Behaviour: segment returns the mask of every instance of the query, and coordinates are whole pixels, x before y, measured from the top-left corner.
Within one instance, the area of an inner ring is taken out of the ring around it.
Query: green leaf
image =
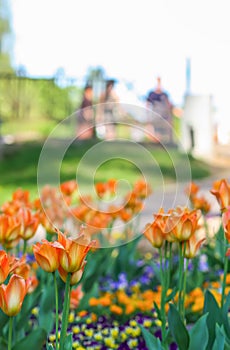
[[[216,326],[216,336],[214,344],[212,348],[212,350],[224,350],[225,344],[225,335],[222,327],[220,327],[217,323]]]
[[[222,313],[223,320],[224,324],[224,328],[227,336],[230,338],[230,328],[228,316],[228,311],[230,307],[230,292],[227,296],[226,300],[223,306]]]
[[[40,303],[39,316],[39,325],[43,328],[49,333],[53,328],[54,324],[54,312],[53,312],[55,308],[55,296],[54,285],[48,285],[43,291],[41,299],[39,305]]]
[[[0,338],[0,349],[3,350],[7,350],[7,346],[8,348],[7,343],[6,339],[5,339],[1,337]]]
[[[54,348],[52,344],[50,344],[46,343],[46,350],[54,350]]]
[[[72,333],[68,334],[66,338],[65,337],[64,346],[64,350],[72,350]]]
[[[156,303],[155,301],[154,303],[154,307],[156,311],[157,315],[157,316],[161,321],[161,311],[157,304]]]
[[[225,252],[225,236],[224,232],[223,225],[220,225],[219,231],[217,232],[215,236],[216,242],[215,247],[215,251],[219,256],[221,258],[222,262],[224,262]]]
[[[190,331],[189,333],[190,337],[189,350],[197,350],[197,349],[201,350],[205,350],[208,342],[208,338],[209,336],[207,326],[207,320],[208,314],[206,314],[199,318],[198,320]]]
[[[16,344],[13,346],[12,350],[30,350],[32,349],[41,350],[45,342],[47,335],[46,331],[45,330],[41,328],[38,328],[34,330],[28,335]]]
[[[87,257],[88,262],[87,262],[85,270],[82,281],[84,291],[88,293],[92,288],[95,282],[98,281],[99,276],[103,276],[107,270],[110,265],[108,261],[106,260],[111,260],[111,256],[108,251],[108,249],[101,249],[97,252],[93,253],[93,257],[91,254],[88,259]]]
[[[189,346],[189,334],[185,326],[182,321],[178,311],[177,310],[175,306],[176,305],[170,304],[170,307],[168,317],[169,328],[173,337],[177,344],[180,350],[187,350]]]
[[[1,335],[4,327],[8,322],[9,321],[9,317],[5,314],[4,314],[2,310],[0,308],[0,333]]]
[[[172,291],[167,297],[165,301],[168,302],[172,300],[175,296],[177,292],[177,288],[175,286]]]
[[[144,339],[147,347],[150,350],[163,350],[163,346],[162,348],[161,343],[159,339],[159,338],[156,337],[151,333],[147,329],[140,325],[140,326],[142,333]]]
[[[208,313],[207,321],[207,325],[209,333],[209,339],[207,349],[211,349],[215,340],[216,324],[218,323],[219,325],[223,324],[224,320],[223,321],[222,311],[219,307],[214,296],[213,295],[208,289],[205,294],[204,310],[204,314]]]

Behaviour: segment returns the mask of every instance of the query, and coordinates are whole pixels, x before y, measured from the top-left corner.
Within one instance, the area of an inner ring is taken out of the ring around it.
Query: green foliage
[[[84,291],[88,293],[89,293],[92,288],[93,288],[94,284],[98,281],[99,277],[103,276],[107,270],[111,263],[111,249],[102,249],[104,248],[100,249],[95,252],[90,252],[87,257],[87,261],[88,261],[86,269],[85,267],[85,272],[82,279],[82,280],[84,287]]]
[[[3,313],[3,312],[0,308],[0,335],[2,335],[4,326],[8,323],[9,319],[7,315]]]
[[[188,349],[189,343],[189,334],[185,326],[182,321],[178,311],[177,310],[175,306],[176,305],[170,304],[170,307],[168,317],[169,328],[173,337],[177,344],[180,350],[184,350]]]
[[[206,350],[206,348],[208,341],[208,336],[209,336],[207,328],[207,320],[208,314],[206,314],[199,318],[198,320],[192,328],[189,333],[190,343],[189,341],[189,346],[188,350],[198,350],[196,349],[202,350]]]
[[[46,346],[46,350],[54,350],[54,348],[52,344],[48,344],[47,342]]]
[[[43,143],[42,141],[35,141],[33,142],[26,142],[22,144],[17,144],[9,146],[5,149],[5,157],[0,159],[1,179],[0,190],[1,204],[4,200],[8,199],[12,192],[19,187],[30,190],[32,197],[37,196],[37,168],[39,156],[42,149]],[[72,179],[76,177],[76,168],[82,158],[89,148],[95,145],[97,141],[93,140],[81,142],[80,148],[77,143],[71,146],[66,153],[61,165],[60,176],[60,182]],[[120,179],[124,177],[124,160],[118,161],[114,164],[107,162],[103,168],[97,172],[97,181],[104,181],[111,178],[111,164],[113,172],[112,174],[114,178]],[[150,146],[149,151],[152,152],[162,170],[165,180],[170,182],[175,180],[174,175],[171,170],[172,165],[167,156],[165,159],[165,151],[161,149],[152,150]],[[89,163],[78,176],[83,188],[82,190],[89,193],[89,189],[87,185],[94,170]],[[125,174],[126,178],[130,183],[134,183],[140,175],[140,174],[136,167],[129,164],[125,168]],[[153,179],[153,190],[162,179],[157,176],[157,174],[154,174]],[[194,179],[196,176],[196,172],[199,171],[199,166],[194,162],[192,166],[194,174]],[[180,152],[173,150],[174,158],[183,159]],[[149,164],[145,164],[144,166],[149,166]]]
[[[9,123],[13,120],[17,120],[19,122],[23,121],[25,122],[29,120],[34,121],[35,125],[37,120],[41,119],[45,121],[53,120],[60,121],[67,117],[77,109],[77,105],[79,98],[81,95],[81,89],[74,86],[61,87],[56,84],[55,79],[37,79],[24,76],[18,76],[13,74],[0,78],[0,84],[2,101],[1,106],[1,117],[4,121]]]
[[[46,350],[54,350],[54,348],[52,344],[48,344],[47,342],[46,346]]]
[[[39,322],[40,326],[44,328],[48,333],[53,329],[54,323],[54,317],[55,303],[54,288],[53,283],[50,283],[43,288],[42,293],[39,304]]]
[[[7,0],[0,0],[0,74],[12,72],[10,52],[12,41],[10,21],[11,19],[9,6],[9,1]],[[1,93],[2,95],[2,91],[1,89]]]
[[[72,333],[68,334],[66,338],[65,337],[64,346],[64,350],[72,350]]]
[[[178,311],[174,305],[170,303],[170,308],[168,317],[169,327],[171,333],[180,350],[208,350],[207,346],[209,339],[209,334],[207,325],[207,321],[209,314],[207,313],[200,317],[190,330],[189,332],[183,323],[180,316]]]
[[[41,350],[46,339],[47,335],[46,331],[42,328],[35,328],[30,334],[25,337],[19,342],[15,345],[13,346],[12,350],[30,350],[32,349]]]
[[[214,344],[212,348],[212,350],[224,350],[225,346],[225,336],[224,332],[223,327],[221,327],[217,324],[216,323],[216,327],[215,334],[216,334]]]
[[[209,334],[209,342],[208,340],[207,350],[212,349],[217,337],[217,330],[216,325],[218,325],[224,329],[226,342],[230,342],[230,330],[229,323],[226,311],[229,307],[230,303],[230,296],[228,296],[226,301],[222,309],[219,307],[214,296],[213,295],[210,291],[206,291],[205,297],[204,312],[204,313],[208,313],[207,321],[207,325]]]
[[[150,331],[146,329],[142,326],[140,326],[142,333],[144,339],[147,347],[150,350],[154,349],[155,350],[163,350],[163,346],[162,348],[160,340],[150,333]]]

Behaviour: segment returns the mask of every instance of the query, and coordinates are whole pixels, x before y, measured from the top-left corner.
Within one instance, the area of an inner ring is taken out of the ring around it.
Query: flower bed
[[[143,180],[138,181],[119,203],[104,207],[107,200],[113,198],[116,191],[117,182],[113,180],[95,185],[97,197],[79,196],[76,181],[63,182],[58,189],[45,185],[39,199],[31,200],[28,192],[20,189],[13,193],[12,200],[2,205],[0,217],[0,309],[0,349],[16,350],[27,349],[88,349],[179,349],[183,350],[212,349],[228,349],[230,345],[230,328],[228,314],[230,303],[230,273],[228,264],[230,232],[230,185],[223,179],[214,183],[211,192],[216,198],[220,206],[219,219],[219,228],[216,233],[211,232],[207,223],[211,210],[210,204],[205,197],[201,196],[199,187],[192,182],[185,190],[190,200],[190,208],[174,208],[165,213],[162,209],[154,214],[152,223],[147,223],[142,233],[138,232],[137,219],[143,208],[145,199],[152,191]],[[142,251],[139,242],[145,240],[149,249]]]

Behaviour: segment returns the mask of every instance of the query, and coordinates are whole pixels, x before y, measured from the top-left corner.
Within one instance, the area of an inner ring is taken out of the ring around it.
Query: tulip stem
[[[159,249],[160,261],[160,268],[161,286],[161,303],[160,307],[161,317],[162,327],[161,325],[162,335],[162,344],[165,349],[166,347],[166,335],[167,337],[166,328],[166,324],[165,305],[165,297],[166,289],[165,291],[166,285],[165,275],[163,259],[162,248]]]
[[[182,312],[183,294],[183,281],[184,265],[183,248],[183,243],[181,242],[179,242],[179,289],[179,295],[178,300],[179,312],[182,317]]]
[[[67,333],[68,321],[69,314],[70,300],[70,287],[71,273],[68,273],[67,275],[65,289],[64,301],[62,323],[60,339],[60,350],[64,350],[64,344]]]
[[[184,270],[183,283],[183,291],[182,308],[182,317],[184,321],[185,319],[185,304],[186,288],[186,283],[188,267],[189,259],[185,259],[185,266]]]
[[[167,282],[167,290],[170,286],[170,282],[172,267],[172,244],[170,241],[169,246],[169,252],[168,263]]]
[[[55,296],[55,307],[56,315],[55,313],[56,319],[56,350],[60,349],[59,348],[58,334],[59,318],[59,314],[58,310],[59,312],[58,299],[58,291],[57,280],[56,275],[54,270],[53,275],[54,282]]]
[[[9,323],[8,338],[8,350],[11,350],[12,346],[12,340],[13,324],[13,317],[11,317],[13,316],[9,317]]]
[[[224,263],[224,272],[222,284],[221,302],[221,307],[222,309],[224,304],[225,298],[226,281],[228,270],[228,257],[226,256],[227,248],[225,247]],[[227,242],[225,237],[225,246],[227,245]]]
[[[23,255],[26,254],[27,246],[27,242],[28,241],[24,240],[23,247]]]

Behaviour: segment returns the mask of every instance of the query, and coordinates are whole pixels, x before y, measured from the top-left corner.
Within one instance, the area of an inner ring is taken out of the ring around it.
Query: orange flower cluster
[[[63,223],[69,215],[68,206],[71,202],[72,196],[77,187],[76,181],[69,181],[61,184],[60,187],[60,191],[49,186],[45,186],[42,190],[41,198],[34,201],[30,200],[29,191],[25,191],[21,189],[16,190],[13,194],[11,200],[3,204],[1,208],[0,221],[0,243],[7,249],[11,249],[18,245],[20,239],[26,241],[32,238],[36,234],[39,224],[42,224],[45,229],[50,233],[56,233],[54,227],[63,226]]]
[[[92,307],[102,306],[107,308],[112,313],[118,315],[128,315],[140,312],[151,312],[154,308],[154,301],[160,309],[161,302],[161,286],[157,286],[156,291],[148,290],[141,292],[134,293],[131,295],[127,295],[123,290],[113,293],[105,292],[101,297],[97,298],[91,298],[89,301],[89,305]],[[214,296],[220,306],[221,300],[221,284],[218,282],[205,282],[202,288],[198,287],[194,289],[186,295],[185,300],[185,305],[186,309],[191,309],[192,312],[197,313],[202,312],[204,305],[205,296],[204,294],[206,289],[209,289]],[[225,292],[227,296],[230,291],[230,273],[227,276],[227,287]],[[169,305],[168,302],[165,306],[165,311],[168,313]],[[172,291],[170,288],[167,292],[168,296]],[[174,298],[174,301],[176,301],[178,297],[177,293]]]
[[[154,301],[160,309],[161,301],[161,288],[159,285],[156,290],[157,291],[147,290],[143,292],[139,291],[135,292],[130,295],[126,294],[124,290],[117,291],[114,293],[105,292],[101,297],[97,298],[92,298],[89,300],[89,304],[91,307],[95,307],[99,306],[108,307],[111,312],[118,315],[128,315],[140,312],[151,312],[154,308]],[[165,307],[168,312],[168,304],[166,304]],[[168,290],[168,294],[170,294],[172,290]]]
[[[89,233],[94,234],[108,227],[113,221],[113,217],[110,212],[101,211],[101,210],[94,208],[94,204],[92,207],[86,203],[82,203],[84,204],[80,204],[80,206],[74,207],[71,209],[71,213],[78,219],[79,223],[86,225]]]
[[[95,188],[97,195],[101,198],[102,198],[106,195],[113,196],[115,195],[116,191],[117,180],[115,179],[111,179],[104,183],[103,182],[99,182],[95,184]]]
[[[71,202],[73,193],[77,185],[75,181],[76,186],[70,181],[63,183],[60,187],[60,192],[57,188],[47,185],[42,189],[40,198],[35,200],[34,205],[39,214],[40,221],[41,223],[48,233],[52,234],[56,234],[55,227],[63,227],[65,221],[68,217],[70,213],[69,210],[69,206]]]
[[[2,205],[1,209],[2,213],[0,215],[0,242],[4,248],[9,249],[14,248],[19,242],[21,238],[26,241],[33,237],[37,230],[38,226],[40,222],[39,218],[38,213],[33,211],[33,206],[29,199],[29,192],[19,189],[12,194],[12,200]]]
[[[11,216],[17,213],[20,208],[31,208],[32,206],[32,204],[30,200],[30,195],[29,191],[25,190],[23,190],[19,188],[12,194],[12,200],[7,202],[2,205],[1,210],[4,213]]]
[[[203,311],[205,298],[205,290],[207,289],[212,293],[220,307],[221,303],[221,283],[216,281],[212,281],[214,282],[205,282],[202,287],[202,288],[198,287],[193,290],[186,296],[185,303],[186,308],[191,308],[191,311],[195,313],[199,311],[199,313]],[[228,274],[227,277],[227,286],[225,290],[225,295],[227,296],[230,291],[230,274]]]
[[[142,210],[143,206],[143,201],[151,192],[149,185],[143,180],[138,180],[134,185],[132,191],[125,196],[123,201],[121,204],[108,206],[105,210],[101,210],[98,204],[94,203],[92,197],[81,197],[79,200],[79,205],[71,207],[71,213],[78,219],[80,223],[84,223],[87,227],[90,233],[94,234],[100,232],[100,231],[109,227],[112,227],[115,220],[120,220],[125,223],[129,221],[133,216]],[[105,183],[98,183],[95,185],[96,191],[99,197],[103,197],[107,194],[112,195],[115,193],[116,185],[116,180],[112,179]]]
[[[123,203],[117,205],[109,206],[103,211],[98,203],[93,201],[92,197],[81,197],[77,191],[78,186],[75,180],[60,183],[60,188],[52,187],[48,185],[43,188],[39,199],[32,200],[31,202],[29,192],[19,189],[13,193],[12,200],[3,204],[1,208],[0,219],[0,244],[7,249],[11,249],[17,246],[21,239],[26,241],[32,238],[36,233],[39,225],[42,225],[49,234],[56,234],[56,227],[64,229],[67,222],[71,224],[73,217],[77,218],[79,226],[74,222],[77,231],[82,224],[86,225],[90,234],[98,233],[107,228],[111,228],[116,220],[127,222],[137,213],[143,208],[143,200],[151,192],[149,187],[144,180],[140,180],[135,183],[133,189],[128,195],[124,197]],[[114,196],[116,189],[117,181],[112,179],[104,183],[99,183],[95,185],[98,195],[102,197],[108,194]]]
[[[21,309],[22,303],[26,294],[32,292],[36,287],[38,283],[37,279],[35,275],[30,276],[31,267],[26,263],[25,255],[20,260],[6,253],[5,251],[1,250],[0,253],[0,307],[5,314],[9,316],[14,316],[19,313]],[[6,286],[4,283],[8,278],[10,277],[8,284]]]
[[[33,250],[35,258],[38,264],[41,268],[47,272],[51,272],[58,271],[62,280],[66,282],[68,272],[71,273],[71,285],[78,283],[82,276],[84,268],[86,263],[85,258],[87,254],[95,242],[90,240],[88,236],[82,233],[80,236],[75,239],[69,238],[64,234],[58,231],[58,240],[54,242],[49,242],[46,240],[42,240],[42,243],[37,243],[33,246]]]
[[[170,210],[166,213],[161,209],[158,214],[154,214],[155,218],[151,224],[147,224],[144,233],[145,237],[149,240],[153,247],[157,248],[161,248],[165,241],[171,242],[181,242],[185,245],[184,249],[184,253],[185,257],[189,258],[193,258],[196,254],[198,249],[205,239],[201,238],[197,235],[197,231],[199,227],[199,220],[201,216],[201,212],[198,210],[190,210],[187,208],[182,208],[178,207],[174,210]]]
[[[211,205],[205,197],[205,196],[199,194],[200,188],[200,187],[193,182],[192,181],[186,189],[185,188],[185,193],[188,195],[192,208],[201,210],[201,211],[204,215],[211,211]]]

